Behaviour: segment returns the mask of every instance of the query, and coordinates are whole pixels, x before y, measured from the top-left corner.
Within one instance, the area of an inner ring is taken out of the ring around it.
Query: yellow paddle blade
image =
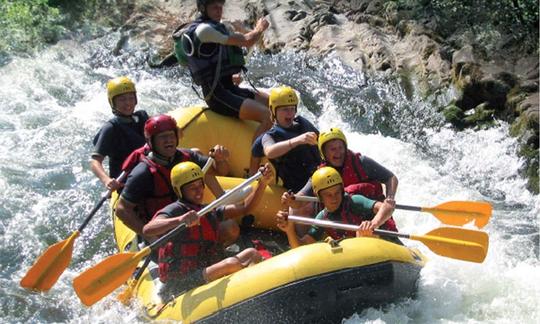
[[[410,235],[411,239],[421,241],[435,253],[443,256],[473,262],[482,263],[486,257],[489,245],[489,238],[486,232],[458,228],[446,227],[441,227],[427,233],[426,235]]]
[[[152,251],[147,247],[136,253],[133,252],[116,254],[107,258],[93,267],[83,272],[73,280],[73,286],[76,292],[83,304],[90,306],[109,294],[128,280],[136,268],[139,261]]]
[[[75,231],[70,236],[70,237],[51,246],[43,253],[20,281],[20,285],[25,288],[40,291],[48,291],[57,281],[60,276],[68,266],[71,260],[74,242],[79,235],[79,231]]]
[[[451,225],[460,226],[464,225],[474,220],[475,227],[482,228],[488,223],[492,213],[492,205],[486,202],[462,201],[452,201],[450,202],[443,203],[434,207],[422,207],[422,211],[431,213],[443,223]]]
[[[133,293],[133,291],[138,280],[130,279],[127,284],[125,289],[117,295],[117,299],[125,305],[128,305]]]

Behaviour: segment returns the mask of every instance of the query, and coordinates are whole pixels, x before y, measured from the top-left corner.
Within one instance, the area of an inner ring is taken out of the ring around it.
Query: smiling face
[[[176,133],[172,130],[159,133],[152,138],[152,149],[158,154],[164,157],[169,158],[174,157],[178,143]]]
[[[342,184],[338,184],[328,188],[320,190],[318,194],[321,201],[329,212],[333,212],[337,210],[342,202],[343,194],[343,188]]]
[[[204,187],[205,189],[204,183],[202,179],[198,179],[183,186],[181,189],[183,199],[193,204],[201,205],[203,203],[204,191]]]
[[[127,116],[131,116],[134,112],[137,101],[136,93],[134,92],[129,92],[131,93],[126,93],[118,95],[113,98],[114,108],[120,115]]]
[[[220,1],[216,1],[216,2],[211,3],[206,6],[206,15],[212,20],[216,22],[220,22],[222,18],[223,13],[223,9],[224,3]]]
[[[329,164],[329,165],[337,168],[341,168],[345,162],[346,152],[346,148],[345,144],[342,140],[334,139],[329,141],[323,145],[323,151],[325,159]]]
[[[275,117],[277,122],[281,127],[288,128],[292,126],[296,113],[296,106],[281,106],[276,109],[276,115]]]

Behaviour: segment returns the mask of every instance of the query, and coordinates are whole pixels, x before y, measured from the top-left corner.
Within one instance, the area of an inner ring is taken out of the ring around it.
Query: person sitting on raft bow
[[[359,225],[360,227],[355,236],[372,235],[374,229],[378,228],[389,229],[388,222],[394,209],[393,205],[387,202],[381,202],[373,200],[361,195],[350,195],[345,192],[342,179],[339,173],[333,167],[322,167],[315,172],[311,179],[313,186],[313,190],[325,208],[317,214],[316,219],[320,219],[340,222],[346,224]],[[304,236],[298,237],[295,227],[292,223],[287,220],[289,213],[282,210],[277,213],[276,219],[278,227],[287,234],[289,243],[292,248],[322,240],[325,236],[329,236],[336,240],[352,236],[352,232],[312,226]],[[290,204],[292,200],[290,196],[285,193],[282,197],[282,203],[285,208]],[[401,244],[398,239],[390,239],[393,241]]]
[[[146,145],[133,152],[125,161],[123,168],[131,171],[118,201],[115,212],[122,222],[140,236],[143,236],[143,226],[151,220],[153,216],[158,210],[175,201],[177,197],[170,183],[170,171],[176,164],[187,161],[194,162],[202,168],[208,161],[208,157],[204,156],[197,151],[188,149],[178,149],[179,137],[176,121],[169,115],[159,115],[150,118],[146,123],[144,129]],[[211,192],[217,197],[224,193],[217,181],[215,175],[226,175],[229,170],[228,158],[229,154],[228,150],[222,146],[216,145],[212,153],[215,163],[205,176]]]
[[[390,171],[372,159],[367,156],[356,153],[347,148],[347,140],[343,132],[338,128],[334,127],[320,134],[318,140],[318,146],[320,154],[324,161],[318,167],[330,166],[338,171],[344,183],[345,191],[351,195],[359,194],[371,199],[379,201],[383,201],[395,207],[395,202],[394,198],[396,194],[398,185],[398,178]],[[300,191],[295,194],[302,196],[313,196],[313,187],[310,179]],[[310,209],[309,203],[297,201],[290,201],[293,208],[303,208],[305,211]],[[397,231],[393,217],[388,221],[389,229],[393,231]],[[383,190],[383,183],[386,193],[385,197]],[[311,207],[310,214],[313,214],[313,207]]]
[[[122,164],[132,151],[144,145],[145,141],[144,134],[144,125],[150,116],[143,110],[134,111],[137,104],[137,97],[135,85],[128,77],[124,76],[112,79],[107,82],[107,95],[114,117],[105,123],[93,139],[94,151],[91,155],[90,167],[92,171],[109,190],[118,190],[123,184],[116,180],[120,174]],[[107,174],[103,166],[104,157],[109,157],[109,174]]]
[[[158,257],[160,280],[173,287],[191,288],[235,272],[243,268],[261,261],[261,256],[254,247],[246,249],[232,257],[223,259],[224,255],[222,247],[232,244],[237,238],[239,234],[239,226],[231,219],[250,213],[259,203],[266,187],[273,177],[272,171],[268,164],[259,169],[263,175],[256,188],[242,203],[225,205],[199,218],[196,212],[204,207],[202,204],[205,185],[200,167],[190,162],[184,162],[175,166],[171,172],[171,182],[179,199],[158,211],[154,217],[143,229],[145,236],[161,236],[183,223],[189,226],[186,230],[173,237],[165,246],[159,248]],[[225,218],[229,223],[236,225],[236,236],[223,236],[221,229]]]
[[[260,17],[253,30],[244,34],[230,31],[222,22],[224,0],[197,0],[197,8],[201,14],[181,35],[176,37],[178,42],[175,46],[177,53],[177,57],[185,58],[194,83],[201,86],[205,100],[209,108],[219,114],[246,120],[252,120],[260,122],[253,139],[271,127],[270,116],[267,109],[268,101],[268,95],[261,91],[257,91],[241,88],[235,82],[240,72],[245,69],[245,61],[241,47],[250,47],[255,44],[269,25],[266,19]]]

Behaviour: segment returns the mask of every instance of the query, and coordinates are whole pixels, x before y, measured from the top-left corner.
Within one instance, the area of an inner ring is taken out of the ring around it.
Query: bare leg
[[[242,104],[240,108],[239,114],[239,118],[243,120],[252,120],[257,121],[261,124],[257,128],[253,137],[252,142],[261,134],[268,130],[272,125],[270,117],[270,112],[268,107],[255,100],[251,99],[245,99]]]
[[[203,270],[203,275],[206,281],[209,282],[238,271],[246,267],[256,263],[260,262],[262,258],[258,252],[253,248],[249,248],[242,251],[235,256],[227,258],[215,264],[208,267]]]

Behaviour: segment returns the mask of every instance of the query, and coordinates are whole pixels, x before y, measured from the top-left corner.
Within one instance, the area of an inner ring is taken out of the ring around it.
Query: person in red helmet
[[[144,131],[146,145],[132,153],[124,165],[124,169],[130,169],[125,166],[130,163],[135,165],[130,172],[116,207],[116,214],[129,228],[144,238],[142,229],[145,224],[149,222],[157,211],[178,199],[170,183],[170,171],[178,163],[189,161],[193,162],[203,168],[209,158],[193,150],[185,149],[178,149],[178,130],[176,122],[173,118],[167,115],[159,115],[150,118],[145,124]],[[225,175],[229,172],[228,158],[229,154],[227,149],[220,145],[216,145],[213,150],[212,155],[215,161],[214,167],[209,170],[205,178],[210,189],[216,197],[221,195],[223,191],[215,179],[215,175]]]

